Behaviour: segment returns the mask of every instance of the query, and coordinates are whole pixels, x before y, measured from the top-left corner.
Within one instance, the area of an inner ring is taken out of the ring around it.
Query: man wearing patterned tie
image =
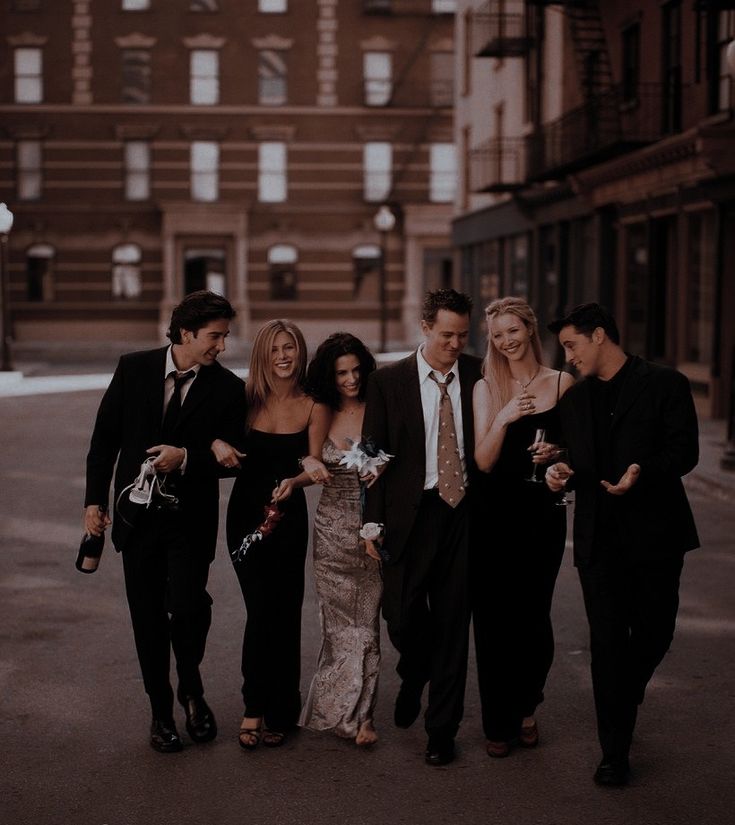
[[[367,494],[364,522],[383,525],[383,541],[365,543],[371,556],[380,552],[384,562],[383,611],[392,643],[401,654],[397,670],[403,681],[395,705],[394,721],[400,727],[410,727],[420,714],[423,689],[428,682],[428,703],[424,719],[428,738],[425,760],[429,765],[444,765],[454,759],[454,740],[462,717],[467,664],[469,615],[468,574],[469,515],[474,477],[472,399],[473,386],[481,377],[481,359],[463,354],[470,328],[471,298],[450,288],[428,293],[424,302],[421,325],[425,341],[411,356],[374,372],[369,378],[363,432],[378,447],[395,456]]]
[[[245,413],[244,385],[238,377],[217,363],[235,313],[228,301],[212,292],[200,291],[187,296],[173,311],[168,335],[171,346],[122,356],[99,408],[87,459],[87,481],[85,499],[85,531],[100,536],[112,520],[106,515],[110,484],[116,462],[112,541],[122,556],[126,589],[137,653],[152,712],[150,745],[159,752],[181,751],[182,745],[173,718],[173,692],[169,678],[170,650],[174,652],[178,678],[177,697],[185,712],[187,731],[194,742],[206,742],[217,736],[216,720],[205,700],[200,668],[211,618],[211,599],[206,589],[209,567],[214,555],[218,524],[219,470],[210,446],[216,438],[241,445]],[[127,489],[141,472],[141,463],[151,456],[158,478],[164,478],[169,500],[152,499],[150,505],[130,505]]]

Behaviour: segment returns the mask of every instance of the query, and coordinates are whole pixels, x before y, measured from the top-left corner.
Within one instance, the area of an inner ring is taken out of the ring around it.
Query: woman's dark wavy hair
[[[359,361],[360,371],[360,387],[358,396],[359,400],[364,401],[368,375],[376,369],[375,359],[362,341],[350,333],[336,332],[331,335],[319,346],[307,369],[306,384],[306,392],[317,401],[325,404],[333,410],[339,409],[341,399],[336,384],[335,365],[338,358],[345,355],[355,355]]]

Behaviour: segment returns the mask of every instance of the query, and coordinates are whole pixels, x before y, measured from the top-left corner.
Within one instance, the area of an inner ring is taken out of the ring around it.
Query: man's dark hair
[[[472,298],[467,294],[458,292],[453,289],[441,289],[427,292],[425,296],[422,308],[422,320],[433,326],[439,311],[443,309],[461,315],[470,315],[473,304]]]
[[[575,306],[565,317],[549,323],[547,328],[556,335],[566,326],[573,326],[577,332],[591,337],[595,329],[599,327],[603,329],[610,340],[616,344],[620,344],[620,334],[615,320],[608,310],[598,303],[592,302]]]
[[[358,359],[360,371],[360,385],[358,400],[364,401],[368,375],[376,369],[375,359],[361,340],[349,333],[337,332],[331,335],[319,346],[307,369],[306,391],[315,400],[325,404],[333,410],[339,409],[341,400],[336,384],[335,366],[338,358],[345,355],[355,355]]]
[[[231,320],[236,316],[236,312],[228,301],[222,296],[207,290],[201,290],[188,294],[173,310],[167,335],[173,344],[182,344],[181,330],[185,329],[195,333],[212,321],[223,319]]]

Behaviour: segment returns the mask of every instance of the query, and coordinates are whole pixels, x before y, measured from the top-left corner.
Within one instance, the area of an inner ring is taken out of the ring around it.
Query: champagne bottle
[[[105,541],[105,532],[98,536],[87,533],[84,534],[81,541],[75,565],[77,570],[86,574],[91,574],[95,572],[99,565]],[[106,508],[100,507],[99,509],[101,514],[106,513]]]

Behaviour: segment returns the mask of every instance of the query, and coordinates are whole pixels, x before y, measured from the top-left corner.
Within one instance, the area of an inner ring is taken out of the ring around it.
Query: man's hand
[[[211,449],[214,454],[217,461],[220,465],[226,468],[241,468],[240,460],[245,458],[246,454],[239,451],[227,442],[220,439],[216,439],[212,442]]]
[[[172,472],[180,468],[186,456],[186,451],[182,448],[169,445],[156,445],[146,451],[148,455],[158,454],[152,465],[157,472],[166,473]]]
[[[631,464],[621,478],[618,483],[613,485],[609,482],[604,480],[600,482],[603,488],[612,495],[619,496],[623,495],[629,491],[638,480],[640,473],[640,465],[636,464]]]
[[[545,475],[545,481],[547,486],[551,491],[556,493],[561,492],[565,488],[567,480],[575,473],[566,463],[558,462],[547,468]]]
[[[101,536],[107,527],[111,524],[111,520],[106,511],[100,509],[99,505],[94,504],[86,507],[84,514],[84,530],[88,535]]]

